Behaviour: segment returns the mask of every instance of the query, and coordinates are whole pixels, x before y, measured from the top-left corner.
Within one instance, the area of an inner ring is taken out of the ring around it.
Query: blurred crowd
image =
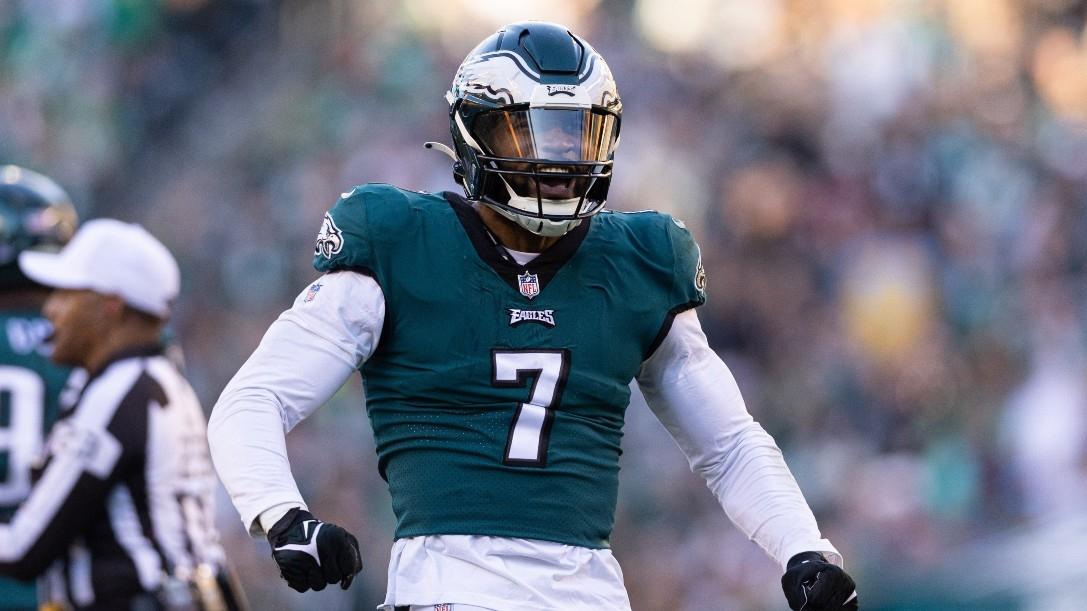
[[[985,566],[947,566],[958,549],[1005,550],[1017,534],[1068,522],[1087,511],[1087,328],[1087,5],[1075,0],[621,0],[529,2],[289,0],[17,0],[0,3],[0,159],[50,174],[71,192],[84,218],[109,215],[143,223],[173,249],[183,268],[183,294],[175,325],[194,385],[208,409],[269,324],[312,279],[311,247],[323,212],[350,185],[381,181],[421,190],[454,190],[448,159],[421,148],[426,140],[449,141],[444,92],[465,53],[503,22],[533,16],[564,22],[593,43],[613,69],[625,107],[610,208],[665,210],[683,219],[700,241],[709,281],[709,302],[699,313],[710,340],[736,374],[750,411],[779,442],[826,534],[840,548],[871,609],[937,608],[957,597],[982,609],[1070,609],[1068,583],[1015,581],[976,593],[938,589],[933,574],[987,570]],[[639,399],[629,409],[615,547],[636,609],[780,609],[779,568],[734,528]],[[367,566],[350,603],[325,592],[316,599],[286,596],[291,605],[370,608],[381,600],[392,523],[356,381],[290,437],[293,466],[305,494],[320,515],[358,532]],[[284,592],[262,542],[250,542],[224,498],[220,517],[256,608],[283,608]]]

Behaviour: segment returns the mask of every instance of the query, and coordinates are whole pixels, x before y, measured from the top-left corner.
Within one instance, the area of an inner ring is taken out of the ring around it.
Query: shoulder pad
[[[388,184],[372,183],[354,187],[343,194],[325,215],[315,244],[313,265],[319,272],[327,272],[346,269],[367,272],[373,269],[375,248],[384,243],[393,242],[401,238],[406,231],[411,231],[414,216],[413,211],[435,197],[431,194],[404,190]]]
[[[664,219],[672,249],[674,263],[676,300],[677,306],[694,307],[704,304],[706,300],[706,288],[707,280],[702,261],[700,249],[693,236],[682,221],[668,214],[661,214]]]

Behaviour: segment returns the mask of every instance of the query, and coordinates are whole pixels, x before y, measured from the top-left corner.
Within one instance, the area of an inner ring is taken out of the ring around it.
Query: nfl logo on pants
[[[531,299],[538,295],[540,290],[538,275],[527,272],[524,274],[517,275],[520,293],[530,299]]]

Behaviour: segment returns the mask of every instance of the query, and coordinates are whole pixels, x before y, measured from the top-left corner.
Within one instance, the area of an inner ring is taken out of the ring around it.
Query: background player
[[[623,107],[606,64],[585,41],[552,24],[534,22],[509,25],[479,45],[462,64],[448,96],[456,174],[467,196],[426,194],[370,185],[347,192],[323,220],[314,265],[328,274],[303,292],[224,391],[208,426],[216,466],[251,533],[267,532],[283,576],[299,592],[337,582],[345,588],[360,567],[355,539],[337,526],[319,522],[308,512],[290,473],[282,434],[329,398],[357,366],[362,368],[383,478],[388,480],[398,521],[384,608],[427,608],[455,602],[457,608],[629,609],[620,571],[607,546],[614,512],[621,431],[631,378],[637,378],[652,407],[737,524],[787,570],[781,582],[792,609],[857,608],[856,593],[835,549],[821,534],[774,442],[749,416],[728,369],[709,348],[692,308],[704,303],[705,276],[696,246],[681,222],[657,213],[603,214]]]
[[[49,290],[27,278],[18,267],[17,258],[21,252],[32,250],[59,250],[73,235],[78,221],[76,212],[67,193],[50,178],[17,165],[0,166],[0,521],[6,522],[31,489],[31,464],[41,450],[42,440],[58,413],[58,401],[71,370],[67,367],[55,364],[49,359],[47,342],[52,327],[40,312]],[[0,610],[7,611],[37,609],[36,584],[0,577]]]

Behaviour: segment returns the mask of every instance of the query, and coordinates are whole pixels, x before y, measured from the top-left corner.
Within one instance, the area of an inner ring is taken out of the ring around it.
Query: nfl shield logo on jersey
[[[526,273],[517,275],[520,293],[529,299],[531,299],[538,295],[540,291],[540,287],[537,274],[529,273],[526,269]]]

